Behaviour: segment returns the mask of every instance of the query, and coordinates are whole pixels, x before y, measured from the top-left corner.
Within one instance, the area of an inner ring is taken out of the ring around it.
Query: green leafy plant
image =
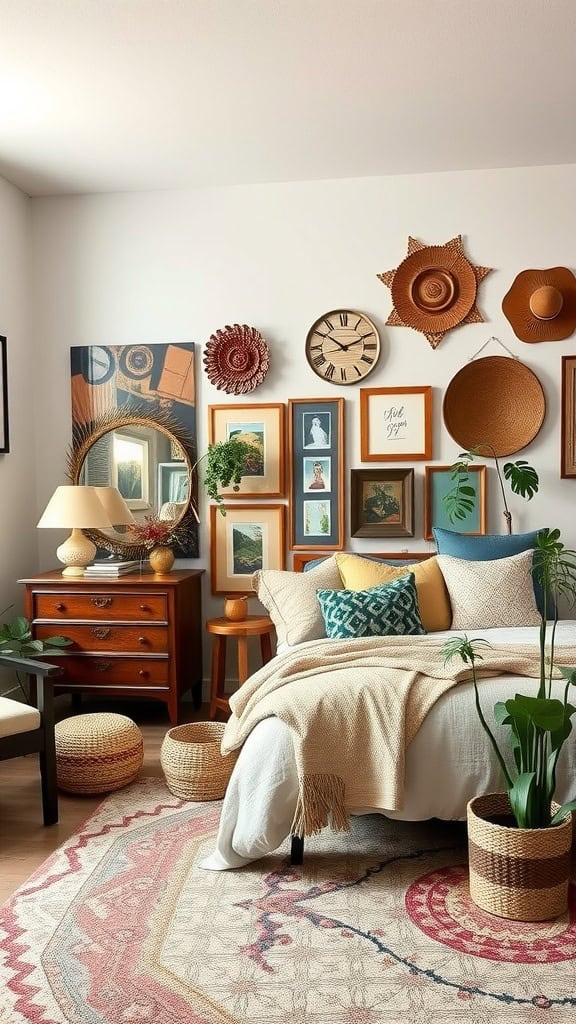
[[[72,641],[62,636],[56,636],[50,637],[45,640],[33,639],[29,620],[22,616],[17,616],[8,622],[0,624],[0,654],[4,656],[27,657],[34,657],[41,653],[47,655],[59,653],[59,649],[70,645]],[[3,616],[10,608],[6,608],[0,615]]]
[[[555,795],[557,762],[562,749],[572,730],[572,719],[576,709],[568,700],[570,687],[576,684],[576,668],[561,667],[560,671],[566,682],[562,699],[552,697],[552,684],[558,600],[561,596],[572,605],[576,602],[576,552],[566,549],[560,539],[560,531],[544,529],[539,533],[534,554],[534,572],[542,586],[544,597],[539,636],[540,662],[540,679],[536,696],[517,694],[512,699],[494,705],[495,724],[509,728],[513,767],[506,762],[500,746],[484,715],[480,702],[475,665],[482,660],[482,648],[490,645],[481,638],[470,639],[465,635],[451,639],[444,646],[445,664],[457,656],[471,668],[476,708],[481,724],[489,739],[503,773],[513,815],[519,828],[545,828],[556,824],[569,812],[576,809],[576,799],[568,800],[552,816],[551,805]],[[547,621],[548,599],[553,605],[553,620]]]
[[[227,515],[219,489],[229,487],[231,483],[234,491],[239,491],[242,476],[253,466],[257,466],[261,460],[261,452],[254,446],[235,438],[231,438],[226,441],[216,442],[208,446],[208,450],[196,463],[193,469],[197,469],[206,459],[203,469],[204,477],[204,487],[208,496],[220,505],[220,511],[223,516]],[[199,521],[196,510],[194,510],[197,520]]]
[[[501,471],[500,464],[493,447],[487,444],[481,444],[467,451],[459,453],[458,459],[451,467],[451,478],[454,482],[453,487],[442,499],[448,516],[451,522],[464,520],[474,509],[476,490],[471,478],[470,465],[478,458],[491,457],[494,461],[504,505],[504,514],[508,534],[512,533],[512,517],[507,503],[504,479],[508,482],[513,493],[530,501],[539,488],[539,478],[535,469],[524,460],[504,463]]]

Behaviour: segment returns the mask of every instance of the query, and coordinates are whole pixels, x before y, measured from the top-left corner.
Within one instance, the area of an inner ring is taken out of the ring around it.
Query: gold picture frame
[[[285,520],[286,506],[282,504],[251,504],[249,505],[210,505],[210,549],[211,585],[213,594],[252,594],[251,577],[260,569],[284,569],[286,564],[285,539]],[[227,515],[222,515],[221,506]]]
[[[220,491],[225,500],[249,497],[267,498],[280,497],[285,494],[285,407],[282,403],[246,404],[209,405],[208,410],[209,444],[226,441],[233,437],[246,441],[261,451],[261,459],[257,459],[243,476],[238,491]]]

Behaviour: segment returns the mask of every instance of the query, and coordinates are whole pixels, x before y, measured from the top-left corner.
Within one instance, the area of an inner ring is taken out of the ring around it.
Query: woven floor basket
[[[85,794],[105,793],[121,788],[134,780],[143,764],[143,741],[141,731],[131,719],[123,715],[112,713],[94,713],[71,717],[58,723],[55,728],[58,787],[67,792]]]
[[[541,921],[554,919],[567,910],[572,832],[572,818],[570,814],[558,826],[542,829],[520,829],[495,823],[486,819],[491,817],[510,814],[510,805],[506,794],[488,794],[469,801],[467,812],[469,852],[470,890],[471,899],[481,908],[497,916],[519,921]]]
[[[170,792],[180,798],[197,801],[215,800],[223,798],[238,755],[236,751],[224,757],[220,752],[220,747],[225,725],[217,722],[198,722],[175,727],[166,734],[161,747],[161,763]]]

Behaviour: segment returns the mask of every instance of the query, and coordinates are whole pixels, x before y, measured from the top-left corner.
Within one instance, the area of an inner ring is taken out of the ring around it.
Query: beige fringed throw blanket
[[[437,699],[460,681],[470,678],[470,670],[457,658],[445,667],[441,642],[427,638],[404,637],[317,641],[304,644],[257,671],[230,699],[232,715],[227,724],[222,745],[223,754],[241,746],[257,723],[271,715],[279,718],[292,730],[300,787],[299,798],[293,826],[294,834],[311,835],[330,823],[337,830],[348,829],[348,808],[376,807],[395,811],[403,806],[405,751]],[[482,675],[512,674],[539,678],[539,650],[534,646],[483,647],[483,660],[478,663]],[[555,654],[556,665],[576,665],[575,647],[557,647]],[[527,685],[523,692],[536,694],[536,683]],[[471,700],[470,715],[477,715]]]

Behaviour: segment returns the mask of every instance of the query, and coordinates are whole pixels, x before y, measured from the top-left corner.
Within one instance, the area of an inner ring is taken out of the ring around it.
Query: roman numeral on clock
[[[334,330],[334,326],[331,321],[325,318],[324,318],[323,322],[325,323],[327,327],[329,332],[331,332]]]
[[[336,369],[334,365],[335,364],[329,363],[325,371],[324,372],[324,376],[328,379],[333,379],[334,374]]]
[[[340,323],[343,327],[347,326],[348,322],[348,315],[346,312],[342,312],[341,314],[340,312]]]
[[[345,382],[347,378],[346,375],[346,367],[340,367],[340,376],[342,381]]]
[[[326,361],[326,360],[323,354],[319,354],[321,355],[316,356],[313,361],[315,366],[319,367],[323,365]]]
[[[322,350],[322,344],[313,344],[315,345],[311,345],[310,350],[311,352],[320,351]]]
[[[377,345],[374,341],[373,343],[366,343],[364,347],[365,347],[366,350],[375,350],[377,349]]]
[[[373,360],[372,361],[372,357],[368,356],[364,353],[361,357],[361,361],[369,365],[371,365]]]

